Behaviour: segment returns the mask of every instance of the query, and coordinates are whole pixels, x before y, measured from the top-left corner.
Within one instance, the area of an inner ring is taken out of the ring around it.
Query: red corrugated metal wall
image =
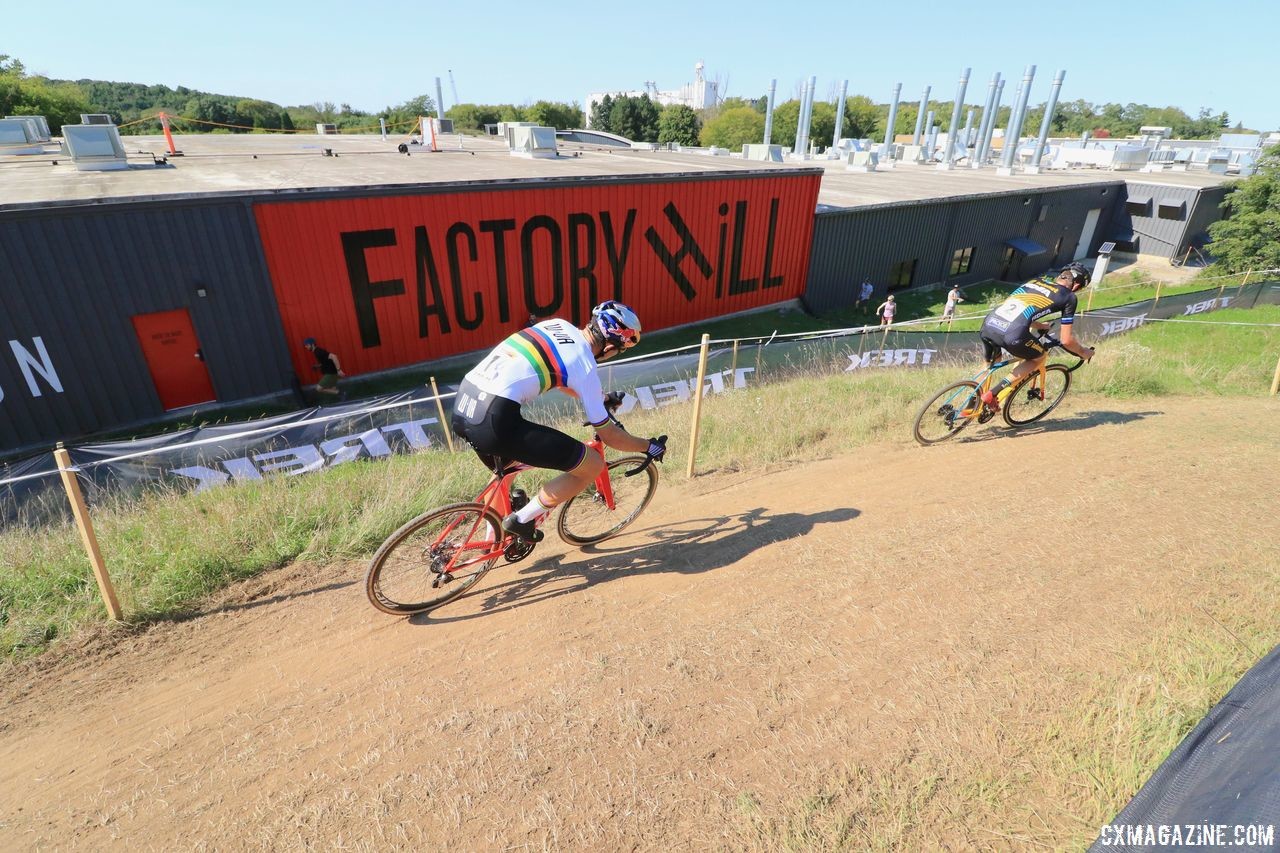
[[[339,355],[345,373],[358,374],[489,347],[526,323],[530,315],[567,317],[582,324],[594,303],[613,297],[635,307],[649,331],[797,298],[805,287],[820,174],[807,172],[612,184],[550,186],[385,197],[258,203],[255,213],[284,327],[300,377],[310,378],[313,359],[300,344],[308,336]]]

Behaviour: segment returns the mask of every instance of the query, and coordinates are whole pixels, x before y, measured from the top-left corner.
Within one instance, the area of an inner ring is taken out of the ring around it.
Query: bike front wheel
[[[966,426],[981,413],[980,385],[972,380],[963,380],[947,386],[934,395],[921,409],[916,417],[913,430],[916,440],[923,445],[935,444],[952,437]]]
[[[392,615],[407,615],[428,611],[471,590],[496,562],[504,535],[500,520],[492,509],[478,503],[463,503],[442,507],[419,516],[395,531],[376,552],[367,571],[365,583],[367,596],[376,609]]]
[[[601,542],[619,533],[636,519],[646,507],[656,492],[658,481],[658,474],[652,463],[639,474],[629,478],[624,476],[624,471],[644,463],[647,456],[628,456],[608,462],[608,476],[614,500],[614,510],[608,507],[598,481],[593,483],[585,490],[564,503],[559,514],[557,528],[560,537],[568,543],[579,546]]]
[[[1003,409],[1004,420],[1011,426],[1022,426],[1039,420],[1051,412],[1063,399],[1071,383],[1071,374],[1066,366],[1059,364],[1046,365],[1043,388],[1039,380],[1039,371],[1034,371],[1018,383],[1008,394]]]

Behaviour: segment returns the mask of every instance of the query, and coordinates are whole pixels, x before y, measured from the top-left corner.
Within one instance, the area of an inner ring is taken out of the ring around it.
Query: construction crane
[[[449,69],[448,74],[452,95],[454,104],[460,103],[458,95],[451,68]]]

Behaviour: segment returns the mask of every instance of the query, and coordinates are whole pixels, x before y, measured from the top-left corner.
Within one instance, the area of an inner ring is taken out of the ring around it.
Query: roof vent
[[[530,158],[554,158],[558,155],[555,128],[536,126],[512,126],[508,124],[506,131],[510,155]]]
[[[51,133],[45,116],[31,115],[33,116],[5,116],[4,119],[15,119],[28,121],[33,123],[35,131],[35,138],[41,142],[51,142]]]
[[[0,119],[0,154],[43,154],[43,146],[38,138],[35,122],[28,117]]]
[[[62,129],[64,141],[77,169],[81,171],[96,171],[128,169],[127,157],[120,138],[118,128],[113,125],[64,125]]]
[[[81,114],[81,125],[113,125],[114,123],[110,114]]]

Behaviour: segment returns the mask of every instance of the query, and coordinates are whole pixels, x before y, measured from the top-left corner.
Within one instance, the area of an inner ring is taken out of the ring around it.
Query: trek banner
[[[373,460],[447,446],[439,411],[448,419],[456,385],[445,385],[438,405],[428,389],[305,410],[253,421],[189,429],[150,438],[77,446],[69,451],[89,503],[154,487],[202,490],[279,475],[296,476],[360,460]],[[976,332],[947,332],[937,323],[911,329],[866,327],[791,337],[773,337],[715,344],[709,351],[703,392],[714,395],[798,376],[861,372],[945,364],[979,369],[983,351]],[[1241,287],[1196,292],[1093,311],[1077,318],[1078,336],[1092,344],[1160,319],[1186,317],[1226,308],[1280,303],[1280,283],[1263,282]],[[627,393],[617,415],[624,421],[636,408],[653,410],[693,400],[700,355],[696,346],[666,354],[600,365],[603,389]],[[67,504],[51,453],[0,466],[0,524],[67,515]],[[574,421],[582,415],[576,400],[551,391],[523,407],[529,418],[557,424],[576,435]]]

